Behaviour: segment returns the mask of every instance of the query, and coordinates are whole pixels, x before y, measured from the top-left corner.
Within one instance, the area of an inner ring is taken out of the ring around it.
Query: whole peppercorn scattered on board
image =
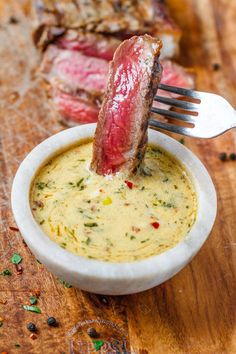
[[[214,63],[212,64],[212,68],[215,72],[216,71],[220,70],[221,66],[219,63]]]
[[[228,160],[235,161],[236,161],[236,153],[230,153],[228,156],[227,153],[223,152],[222,151],[219,155],[219,159],[224,162]]]
[[[105,305],[109,305],[109,302],[107,298],[108,297],[102,296],[99,298],[101,303]]]
[[[87,332],[90,337],[93,338],[98,338],[99,337],[99,333],[97,332],[95,328],[91,327],[92,328],[89,328]]]
[[[37,328],[35,324],[31,322],[27,324],[27,329],[31,332],[36,332],[37,330]]]
[[[54,327],[58,326],[58,324],[55,318],[53,317],[48,317],[47,322],[48,325]]]
[[[230,160],[235,161],[236,161],[236,153],[231,153],[229,156]]]
[[[224,162],[225,161],[227,160],[227,154],[225,152],[221,152],[219,155],[219,159]]]

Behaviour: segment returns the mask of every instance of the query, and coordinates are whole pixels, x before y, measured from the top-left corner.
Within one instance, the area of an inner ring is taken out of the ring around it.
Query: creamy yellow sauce
[[[195,221],[197,210],[197,199],[195,189],[187,172],[179,161],[157,146],[148,146],[143,164],[138,173],[127,180],[122,174],[104,177],[96,174],[90,170],[90,164],[92,153],[92,142],[90,141],[69,149],[53,159],[41,168],[32,185],[30,201],[34,217],[45,233],[51,239],[62,247],[78,255],[93,259],[114,262],[124,262],[138,260],[159,254],[173,247],[187,235]]]

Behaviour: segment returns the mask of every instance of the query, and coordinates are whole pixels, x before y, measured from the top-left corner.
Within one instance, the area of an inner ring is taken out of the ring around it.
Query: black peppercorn
[[[214,71],[218,71],[220,68],[220,64],[218,63],[214,63],[213,62],[212,67]]]
[[[12,24],[18,24],[19,20],[13,16],[12,15],[9,19],[9,23]]]
[[[51,326],[56,327],[58,325],[56,319],[53,317],[48,317],[47,322],[48,325]]]
[[[87,332],[88,334],[91,338],[95,338],[99,337],[99,335],[96,330],[95,328],[89,328]]]
[[[103,296],[99,298],[100,302],[104,304],[104,305],[108,305],[109,303],[108,299],[104,296]]]
[[[227,159],[227,154],[225,152],[221,152],[219,155],[219,159],[222,161],[226,161]]]
[[[236,159],[236,153],[231,153],[229,156],[230,160],[235,161]]]
[[[35,324],[30,322],[30,323],[27,324],[27,329],[31,332],[36,332],[37,330],[36,325]]]

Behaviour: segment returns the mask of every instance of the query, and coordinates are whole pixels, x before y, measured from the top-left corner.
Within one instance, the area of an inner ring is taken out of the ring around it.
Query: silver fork
[[[202,92],[161,84],[160,83],[159,89],[174,93],[180,96],[184,96],[188,99],[194,100],[196,102],[190,102],[185,100],[181,100],[177,98],[171,98],[160,96],[155,96],[154,100],[164,104],[166,104],[174,108],[179,108],[185,112],[183,113],[152,107],[151,111],[160,115],[187,123],[190,123],[194,126],[190,127],[179,126],[173,123],[167,123],[152,119],[149,120],[149,126],[152,128],[159,128],[187,136],[203,138],[212,138],[222,134],[231,129],[236,127],[236,112],[232,106],[222,97],[215,94]]]

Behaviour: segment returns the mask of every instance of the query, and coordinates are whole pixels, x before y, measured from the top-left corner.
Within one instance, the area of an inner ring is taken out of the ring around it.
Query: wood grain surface
[[[15,226],[10,207],[10,190],[13,177],[20,162],[33,147],[47,137],[64,128],[58,121],[58,117],[47,102],[42,83],[34,73],[40,60],[31,41],[28,0],[0,0],[0,168],[0,211],[1,215],[0,262],[0,271],[7,268],[12,272],[12,276],[0,276],[0,352],[29,354],[34,353],[54,354],[71,353],[94,353],[93,345],[86,332],[89,327],[95,327],[101,334],[101,338],[105,343],[100,353],[162,354],[175,353],[236,353],[236,170],[236,161],[221,162],[218,157],[219,152],[236,152],[236,131],[228,133],[213,140],[195,140],[185,139],[187,145],[202,161],[208,169],[214,181],[218,196],[218,214],[214,228],[208,240],[193,261],[176,276],[160,286],[142,293],[124,297],[105,297],[94,295],[72,288],[67,288],[38,262],[24,244],[20,234],[9,227]],[[221,94],[236,107],[236,0],[168,0],[171,11],[184,33],[181,45],[181,55],[179,62],[196,70],[198,89]],[[29,296],[37,290],[41,291],[37,304],[42,310],[41,314],[24,311],[21,306],[29,301]],[[9,258],[17,251],[23,258],[22,264],[23,273],[19,276]],[[37,338],[33,341],[25,325],[29,322],[34,322],[38,328]],[[60,324],[57,328],[49,327],[46,322],[48,316],[55,316]],[[215,62],[221,64],[217,71],[213,69]],[[115,349],[111,350],[110,341]]]

